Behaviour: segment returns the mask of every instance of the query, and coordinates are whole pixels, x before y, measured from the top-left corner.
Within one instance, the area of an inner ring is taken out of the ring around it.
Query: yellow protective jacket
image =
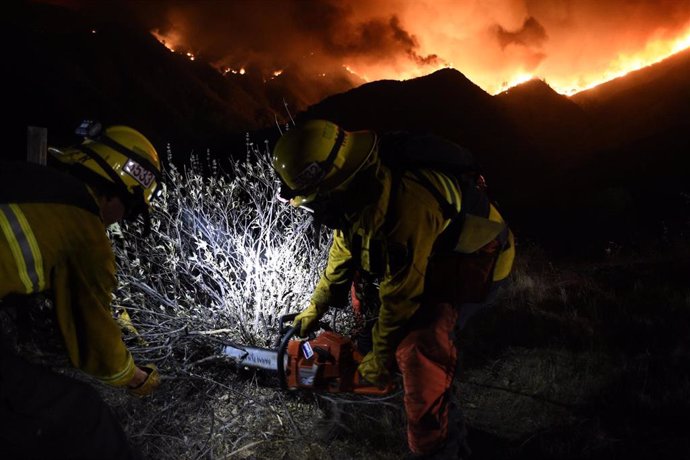
[[[383,191],[376,202],[362,211],[347,229],[335,231],[327,266],[319,281],[311,298],[311,304],[321,312],[346,298],[355,269],[378,275],[380,281],[379,290],[381,305],[377,322],[373,330],[374,352],[384,360],[390,358],[402,337],[403,328],[422,303],[428,262],[437,238],[449,224],[450,220],[445,217],[437,199],[412,173],[407,172],[399,179],[395,194],[391,194],[392,176],[390,169],[382,165],[377,176],[382,181]],[[422,171],[432,184],[459,210],[462,198],[459,185],[454,179],[434,171]],[[499,281],[509,275],[514,257],[513,235],[508,230],[508,243],[501,253],[493,272],[493,281]],[[488,220],[505,225],[497,210],[492,205]],[[474,227],[481,226],[481,219],[468,220]],[[473,228],[469,233],[481,234],[480,228]],[[359,254],[353,254],[354,249],[359,247]]]
[[[114,255],[101,218],[98,206],[90,190],[80,181],[50,168],[18,163],[14,164],[0,163],[0,266],[0,300],[12,294],[28,295],[45,291],[53,301],[57,323],[71,362],[76,367],[111,385],[122,386],[130,381],[136,371],[133,359],[122,340],[120,330],[112,315],[110,305],[116,284]]]

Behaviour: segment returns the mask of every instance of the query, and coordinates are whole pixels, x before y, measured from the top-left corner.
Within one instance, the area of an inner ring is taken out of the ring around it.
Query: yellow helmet
[[[290,130],[279,139],[274,149],[272,165],[289,191],[294,206],[300,206],[312,201],[320,194],[331,192],[347,184],[352,177],[374,158],[373,154],[376,143],[376,134],[371,131],[346,131],[334,123],[324,120],[311,120]]]
[[[120,196],[132,217],[148,210],[151,200],[154,196],[160,182],[161,171],[159,157],[153,145],[143,134],[127,126],[112,126],[103,130],[98,123],[85,121],[76,131],[86,138],[81,144],[62,150],[50,148],[51,154],[70,169],[72,173],[90,183],[98,182],[108,186]]]

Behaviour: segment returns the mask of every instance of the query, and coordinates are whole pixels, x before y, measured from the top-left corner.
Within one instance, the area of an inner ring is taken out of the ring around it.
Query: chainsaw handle
[[[279,322],[279,332],[281,336],[285,334],[287,332],[288,328],[286,328],[285,323],[291,321],[293,321],[298,314],[299,313],[290,313],[280,317]]]
[[[288,390],[287,381],[287,377],[285,373],[285,363],[284,361],[289,341],[294,337],[300,326],[299,321],[286,329],[284,325],[285,322],[293,320],[298,315],[295,313],[282,316],[280,319],[280,328],[281,334],[283,334],[278,347],[277,354],[277,369],[281,390]]]

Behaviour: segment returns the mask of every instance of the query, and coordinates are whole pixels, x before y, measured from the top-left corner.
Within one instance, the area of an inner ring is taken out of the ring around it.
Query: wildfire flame
[[[555,90],[563,94],[571,95],[578,92],[589,89],[616,78],[622,77],[633,71],[641,69],[657,63],[683,50],[690,48],[690,27],[683,35],[675,39],[665,40],[655,40],[648,43],[643,51],[632,54],[621,54],[613,61],[609,65],[608,69],[601,73],[582,76],[577,82],[552,82],[551,85]]]
[[[498,84],[494,75],[459,68],[470,80],[491,94],[496,94],[527,81],[537,78],[547,82],[556,92],[566,95],[571,95],[594,87],[611,80],[625,75],[629,73],[657,63],[683,50],[690,48],[690,25],[681,36],[670,39],[658,39],[649,41],[643,49],[634,53],[620,53],[602,70],[576,73],[571,75],[561,76],[550,76],[537,70],[529,73],[518,69]],[[356,69],[351,65],[343,66],[347,71],[358,76],[366,81],[376,80],[385,78],[389,79],[406,80],[428,74],[445,67],[453,67],[448,64],[431,67],[411,67],[392,72],[391,69],[381,66],[364,66]]]
[[[174,31],[163,34],[158,30],[154,30],[150,32],[159,42],[172,52],[176,52],[182,54],[192,61],[196,60],[196,56],[192,52],[187,50],[187,48],[184,44],[184,39],[181,34],[174,32]]]
[[[496,94],[535,78],[543,80],[559,93],[569,95],[591,88],[634,71],[654,64],[690,47],[690,22],[685,31],[675,38],[661,38],[649,40],[641,50],[634,52],[621,52],[601,68],[587,71],[555,72],[546,65],[539,65],[529,71],[519,68],[504,72],[503,76],[498,78],[495,73],[463,63],[457,69],[462,72],[473,82],[491,94]],[[453,67],[452,63],[441,60],[435,65],[423,65],[411,60],[405,63],[383,64],[362,62],[342,64],[342,68],[360,80],[367,81],[386,79],[406,80],[429,74],[442,68]],[[173,30],[164,34],[157,30],[150,31],[156,39],[172,51],[186,55],[191,60],[195,60],[195,55],[186,48],[184,38]],[[237,68],[222,66],[218,70],[224,74],[231,74],[245,75],[246,71],[244,67]],[[273,79],[283,74],[283,69],[270,71],[267,71],[265,78]],[[326,72],[320,71],[313,75],[318,78],[328,77]],[[433,47],[427,44],[428,51],[433,51]],[[310,52],[308,57],[313,57],[314,53]]]
[[[227,75],[228,73],[232,74],[245,75],[246,71],[245,68],[235,69],[228,67],[224,67],[221,71],[223,75]]]
[[[177,47],[182,41],[182,37],[178,35],[171,32],[164,35],[158,30],[152,30],[151,33],[158,41],[171,51],[174,52]]]
[[[535,75],[527,73],[518,73],[510,80],[502,83],[502,87],[505,89],[508,89],[526,82],[536,78]]]

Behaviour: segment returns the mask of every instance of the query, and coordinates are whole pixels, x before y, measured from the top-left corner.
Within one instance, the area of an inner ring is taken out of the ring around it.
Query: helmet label
[[[127,173],[145,188],[149,188],[156,176],[151,172],[144,168],[139,164],[133,160],[129,159],[125,165],[124,164],[123,170]]]
[[[309,164],[294,178],[294,182],[297,190],[303,190],[311,187],[315,185],[325,176],[325,172],[319,163],[314,162]]]

